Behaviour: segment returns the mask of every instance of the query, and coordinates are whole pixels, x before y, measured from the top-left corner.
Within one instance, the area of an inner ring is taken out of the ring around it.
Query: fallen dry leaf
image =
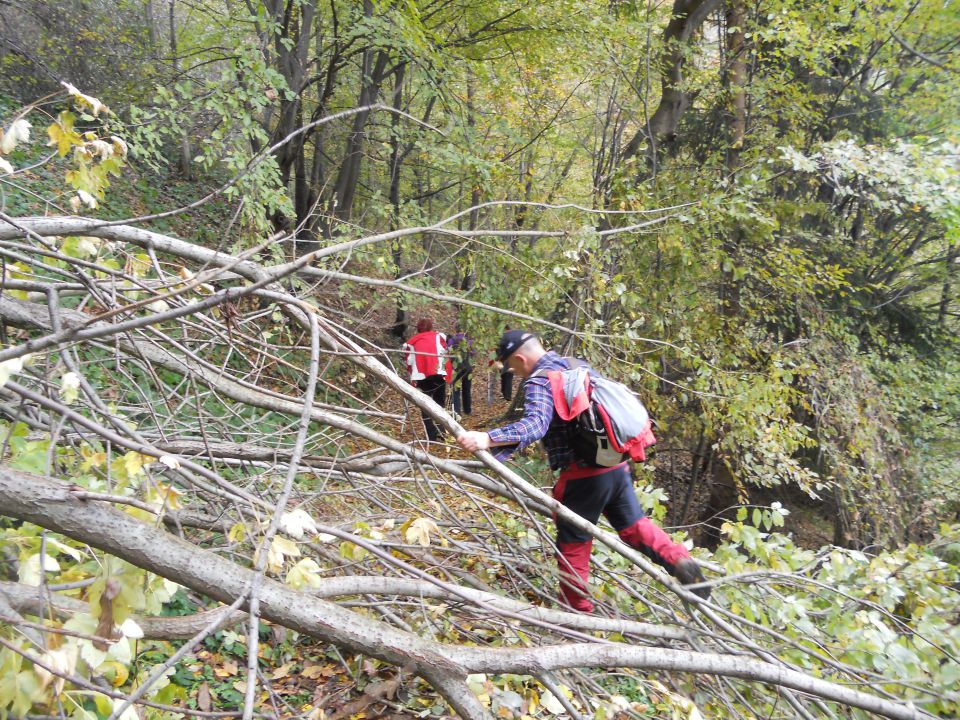
[[[106,650],[109,646],[111,641],[118,637],[114,630],[113,607],[113,601],[119,594],[121,590],[121,584],[114,578],[108,578],[100,598],[100,615],[99,622],[94,634],[99,638],[106,638],[106,640],[96,639],[92,641],[93,646],[102,651]]]
[[[237,675],[238,670],[238,666],[236,662],[230,661],[225,661],[218,667],[214,668],[213,673],[220,678],[224,678]]]
[[[284,678],[288,676],[292,667],[294,663],[290,662],[275,669],[271,674],[271,678],[275,680]]]
[[[331,664],[319,665],[314,664],[305,666],[300,674],[309,679],[317,679],[322,677],[327,678],[331,677],[337,673],[337,667]]]
[[[199,687],[197,693],[197,708],[203,711],[210,711],[212,706],[210,689],[207,682],[203,682]]]
[[[362,696],[346,704],[336,711],[328,716],[328,720],[340,720],[347,718],[366,717],[365,711],[371,705],[385,698],[392,699],[396,693],[400,682],[399,677],[389,680],[380,682],[369,685]]]

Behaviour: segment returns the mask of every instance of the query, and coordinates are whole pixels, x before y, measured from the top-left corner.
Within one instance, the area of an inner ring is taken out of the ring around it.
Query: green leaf
[[[0,708],[10,708],[16,716],[24,716],[28,714],[35,700],[39,696],[40,686],[39,680],[32,670],[26,670],[21,672],[7,673],[0,677]]]

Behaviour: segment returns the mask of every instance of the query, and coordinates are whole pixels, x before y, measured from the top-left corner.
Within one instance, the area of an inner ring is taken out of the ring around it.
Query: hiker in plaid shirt
[[[524,410],[521,420],[487,432],[465,431],[456,440],[467,451],[490,450],[501,461],[540,439],[547,452],[551,469],[560,473],[553,491],[554,498],[595,525],[601,514],[605,515],[624,542],[648,556],[685,584],[703,583],[704,579],[699,567],[683,545],[675,542],[643,513],[634,490],[632,475],[627,461],[613,467],[600,467],[581,461],[574,451],[571,439],[575,423],[562,420],[556,412],[548,371],[569,369],[568,361],[551,351],[546,351],[535,334],[519,330],[508,330],[501,339],[497,351],[497,359],[512,368],[517,375],[524,378]],[[557,559],[560,567],[562,599],[573,609],[587,613],[594,610],[587,585],[592,536],[558,519],[557,524]],[[691,588],[705,600],[709,595],[709,588]]]

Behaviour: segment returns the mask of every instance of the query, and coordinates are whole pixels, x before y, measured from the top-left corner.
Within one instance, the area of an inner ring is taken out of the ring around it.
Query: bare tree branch
[[[261,587],[262,616],[274,622],[337,645],[406,668],[430,681],[464,718],[487,718],[487,713],[468,692],[463,681],[469,672],[538,672],[568,667],[636,667],[683,672],[697,672],[768,682],[900,720],[934,717],[907,704],[900,704],[775,665],[745,658],[668,649],[583,644],[525,649],[455,647],[434,642],[417,635],[400,631],[322,600],[299,593],[279,583],[265,578]],[[253,572],[108,507],[77,500],[66,483],[0,467],[0,506],[9,516],[28,521],[99,548],[147,570],[228,603],[245,593],[252,580]]]

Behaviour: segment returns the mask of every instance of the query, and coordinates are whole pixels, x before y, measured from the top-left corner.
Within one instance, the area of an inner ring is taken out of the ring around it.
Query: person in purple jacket
[[[471,452],[496,448],[495,455],[500,460],[541,439],[547,452],[551,469],[560,473],[553,491],[554,498],[585,519],[595,524],[603,513],[624,542],[648,556],[687,586],[705,582],[701,570],[684,545],[675,542],[643,513],[635,493],[631,471],[627,461],[613,467],[598,467],[582,461],[576,454],[571,443],[572,422],[562,420],[555,411],[554,401],[546,371],[569,368],[568,361],[554,352],[546,350],[534,333],[511,329],[501,337],[496,357],[524,380],[524,412],[519,421],[486,432],[466,431],[457,437],[458,445]],[[570,607],[582,612],[591,612],[594,606],[589,598],[588,583],[592,536],[558,519],[557,524],[557,558],[560,568],[562,597]],[[690,589],[704,599],[709,598],[709,587],[703,586]]]

